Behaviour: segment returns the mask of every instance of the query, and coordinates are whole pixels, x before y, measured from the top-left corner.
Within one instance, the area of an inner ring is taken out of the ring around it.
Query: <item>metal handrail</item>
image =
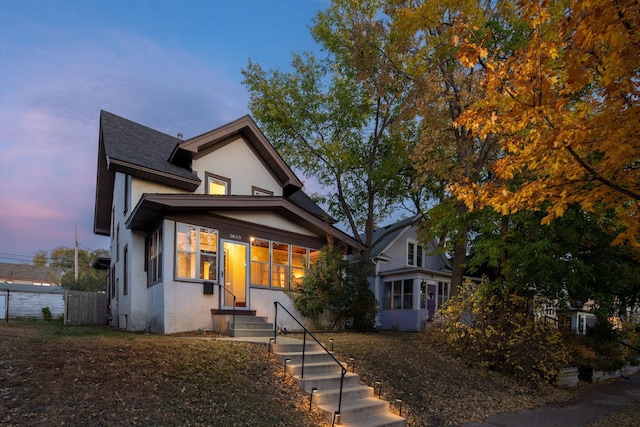
[[[279,302],[275,300],[274,304],[275,308],[274,323],[274,336],[273,341],[277,344],[277,321],[278,305],[304,330],[303,340],[302,363],[300,378],[304,378],[304,370],[306,346],[306,337],[308,333],[314,340],[341,368],[341,374],[339,398],[337,414],[341,414],[341,405],[342,399],[344,378],[348,370],[344,366],[311,332],[292,314]]]
[[[216,285],[218,286],[220,290],[223,290],[228,293],[233,297],[233,306],[232,311],[233,309],[232,320],[232,328],[234,332],[234,337],[235,335],[235,329],[236,307],[236,296],[223,285],[224,284],[217,283]],[[220,292],[221,300],[221,304],[222,306],[224,299],[224,295],[223,297],[222,292]]]

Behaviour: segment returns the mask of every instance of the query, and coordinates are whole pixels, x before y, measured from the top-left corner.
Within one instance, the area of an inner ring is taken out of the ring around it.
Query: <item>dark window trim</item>
[[[124,186],[124,209],[123,213],[125,214],[128,212],[130,204],[130,187],[131,179],[130,181],[131,176],[129,175],[125,175]]]
[[[252,195],[255,196],[274,196],[274,192],[272,191],[261,188],[260,187],[252,186]],[[255,194],[257,193],[263,193],[261,194]]]
[[[128,287],[129,283],[128,276],[128,245],[125,245],[123,249],[123,295],[127,295],[128,293]]]
[[[206,194],[210,194],[209,191],[209,182],[210,178],[225,182],[227,187],[226,190],[226,195],[230,195],[231,193],[231,179],[218,175],[209,172],[205,172],[205,187],[206,185],[205,192]]]

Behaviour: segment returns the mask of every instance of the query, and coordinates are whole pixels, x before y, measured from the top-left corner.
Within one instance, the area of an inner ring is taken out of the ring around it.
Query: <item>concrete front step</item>
[[[268,329],[273,336],[274,327],[273,329],[273,324],[264,322],[249,322],[242,320],[243,321],[236,320],[235,325],[235,329]]]
[[[304,357],[305,361],[305,365],[308,363],[313,363],[328,362],[333,361],[332,357],[323,350],[318,351],[306,351]],[[285,359],[289,359],[288,364],[291,363],[297,364],[302,362],[302,352],[275,352],[276,357],[279,363],[283,364]]]
[[[341,374],[326,374],[306,375],[306,373],[304,379],[298,376],[294,377],[297,383],[304,392],[310,393],[313,388],[320,390],[340,388],[341,378]],[[360,384],[360,376],[356,374],[347,372],[342,380],[343,388],[358,385]]]
[[[302,342],[296,343],[288,342],[290,343],[283,343],[279,341],[279,342],[272,344],[272,351],[275,353],[283,353],[302,352],[303,346]],[[313,341],[309,342],[309,341],[305,344],[306,351],[317,351],[315,352],[323,351],[322,347]]]
[[[304,371],[304,376],[309,375],[331,373],[339,374],[342,370],[342,366],[346,367],[346,366],[339,364],[331,358],[331,360],[312,363],[308,363],[305,356]],[[288,362],[287,367],[287,372],[293,376],[300,376],[303,372],[302,367],[303,367],[302,363],[292,363]]]
[[[231,330],[231,336],[236,337],[273,337],[273,331],[269,329],[240,329],[236,328]]]
[[[363,418],[367,418],[382,414],[387,414],[389,410],[389,402],[372,397],[368,398],[353,400],[345,400],[344,397],[341,404],[340,419],[341,423],[345,423]],[[318,408],[322,410],[326,419],[331,422],[335,413],[338,411],[338,402],[334,402],[332,403],[318,405]]]
[[[361,418],[350,421],[345,422],[341,422],[341,427],[406,427],[406,419],[397,415],[389,413],[384,414],[379,414],[369,417]]]
[[[374,396],[373,388],[371,387],[359,384],[360,385],[343,387],[342,396],[343,401],[356,400],[372,397]],[[318,390],[313,392],[312,402],[317,405],[321,405],[325,404],[338,402],[340,398],[340,388],[330,389]]]

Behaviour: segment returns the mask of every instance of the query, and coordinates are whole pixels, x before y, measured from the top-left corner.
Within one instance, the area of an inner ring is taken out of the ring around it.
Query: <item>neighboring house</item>
[[[292,301],[285,291],[296,285],[306,266],[318,256],[329,235],[355,248],[360,248],[358,242],[331,225],[333,220],[302,191],[302,183],[278,154],[250,117],[246,116],[202,135],[184,141],[109,113],[102,111],[100,121],[94,233],[111,237],[108,289],[110,316],[113,325],[132,331],[145,330],[156,333],[171,333],[193,330],[212,330],[212,311],[252,311],[273,321],[274,302],[279,301],[292,311]],[[286,327],[289,320],[277,318]]]
[[[65,295],[66,289],[59,286],[38,286],[7,283],[0,280],[0,319],[23,318],[27,319],[29,318],[44,319],[42,309],[48,307],[51,314],[54,319],[64,315],[65,309]]]
[[[436,253],[436,247],[431,243],[423,245],[418,241],[416,221],[419,217],[411,217],[375,230],[373,234],[373,242],[380,241],[371,248],[371,258],[375,267],[375,272],[371,282],[378,304],[379,311],[377,323],[378,328],[387,330],[416,331],[424,329],[427,321],[431,320],[439,307],[449,299],[451,278],[451,265],[444,255]]]
[[[61,274],[59,269],[45,266],[40,266],[28,264],[0,263],[0,282],[12,284],[34,285],[51,286],[56,286],[61,284]]]

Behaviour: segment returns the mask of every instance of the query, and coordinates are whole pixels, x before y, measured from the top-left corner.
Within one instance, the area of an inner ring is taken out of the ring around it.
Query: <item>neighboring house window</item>
[[[148,283],[151,284],[158,282],[162,280],[162,248],[163,244],[162,235],[162,227],[160,227],[150,236],[149,241],[148,264]]]
[[[389,281],[384,282],[384,299],[383,303],[385,311],[386,310],[413,309],[413,279]]]
[[[131,180],[131,176],[127,175],[125,175],[124,192],[124,213],[125,215],[128,211],[130,206],[130,192]]]
[[[128,247],[126,244],[123,249],[123,256],[124,260],[123,265],[123,294],[126,295],[128,294],[128,282],[129,284],[128,275]]]
[[[120,228],[119,224],[118,223],[116,231],[116,261],[119,261],[119,252],[120,254],[119,247]]]
[[[437,307],[440,307],[449,300],[450,283],[448,282],[439,281],[438,283],[437,298]]]
[[[252,186],[252,195],[255,196],[272,196],[275,194],[271,191]]]
[[[423,253],[424,255],[423,247],[414,241],[407,241],[407,265],[412,266],[423,267]]]
[[[407,265],[411,266],[415,265],[415,243],[413,242],[408,242],[407,249]]]
[[[208,195],[226,195],[230,194],[230,186],[231,182],[230,179],[219,176],[214,174],[206,173],[207,188],[206,190]]]
[[[115,236],[114,230],[115,212],[115,207],[112,207],[111,219],[110,232],[112,242]]]
[[[181,223],[177,223],[176,240],[176,278],[181,279],[197,279],[217,281],[217,257],[218,235],[217,230],[191,225]]]
[[[251,285],[269,287],[280,289],[287,289],[294,288],[299,285],[304,274],[304,269],[319,257],[319,251],[314,249],[310,249],[279,242],[274,242],[264,239],[252,238],[251,243]]]

